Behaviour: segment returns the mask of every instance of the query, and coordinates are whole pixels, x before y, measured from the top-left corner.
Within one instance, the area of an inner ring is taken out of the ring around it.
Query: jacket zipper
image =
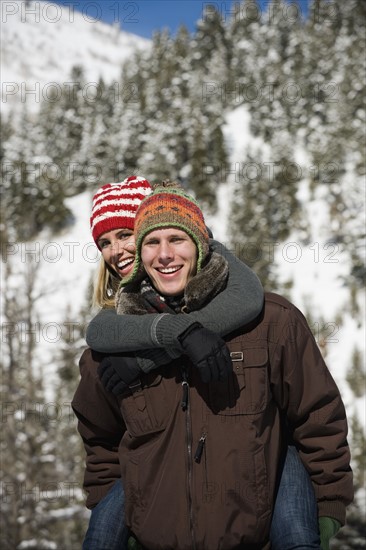
[[[191,416],[189,397],[189,386],[187,378],[187,372],[185,368],[182,368],[182,376],[183,380],[182,383],[183,391],[182,408],[186,415],[186,438],[187,444],[188,466],[188,495],[189,517],[190,529],[192,544],[192,550],[196,550],[196,545],[194,533],[193,522],[192,492],[192,441]],[[183,403],[185,406],[183,409]]]

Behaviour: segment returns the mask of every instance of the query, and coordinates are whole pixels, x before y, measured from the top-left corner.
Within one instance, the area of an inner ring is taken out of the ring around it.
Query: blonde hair
[[[119,276],[113,273],[112,269],[109,268],[103,257],[101,257],[97,274],[94,286],[93,297],[93,307],[108,308],[115,308],[115,295],[118,289],[121,280]]]

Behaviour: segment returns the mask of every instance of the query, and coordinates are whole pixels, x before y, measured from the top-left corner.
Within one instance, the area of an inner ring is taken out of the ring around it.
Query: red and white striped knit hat
[[[103,186],[96,192],[93,198],[92,212],[90,219],[91,233],[96,244],[98,247],[98,240],[103,233],[116,229],[123,228],[134,229],[135,214],[142,200],[149,195],[152,191],[150,183],[142,177],[136,176],[130,176],[120,183],[110,183]]]

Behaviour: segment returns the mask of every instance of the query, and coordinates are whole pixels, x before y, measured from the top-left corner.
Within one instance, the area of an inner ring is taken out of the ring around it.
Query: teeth
[[[131,258],[124,261],[118,263],[117,266],[120,269],[122,269],[128,265],[132,263],[133,263],[134,259],[135,258]]]
[[[164,274],[174,273],[180,269],[180,267],[172,267],[170,268],[160,268],[158,271]]]

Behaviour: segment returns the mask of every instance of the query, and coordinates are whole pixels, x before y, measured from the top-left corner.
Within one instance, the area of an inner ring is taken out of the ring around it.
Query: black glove
[[[100,379],[106,390],[111,392],[115,395],[120,395],[126,391],[132,383],[136,381],[141,374],[141,370],[138,365],[136,358],[134,356],[118,355],[113,356],[108,356],[103,358],[97,370]]]
[[[196,322],[186,329],[178,338],[184,353],[190,358],[192,362],[199,370],[202,381],[206,383],[212,381],[217,381],[225,379],[232,373],[233,369],[230,354],[225,342],[219,335],[204,327],[200,323]]]

